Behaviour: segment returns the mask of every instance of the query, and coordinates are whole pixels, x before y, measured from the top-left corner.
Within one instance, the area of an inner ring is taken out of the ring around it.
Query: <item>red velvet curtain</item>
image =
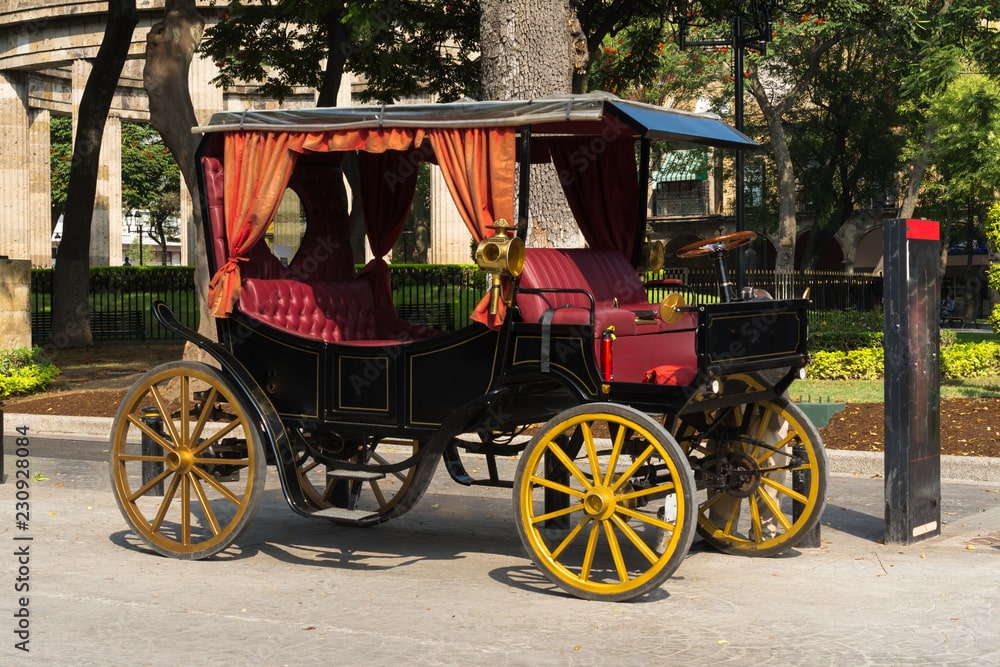
[[[631,261],[636,238],[636,223],[637,199],[639,195],[638,178],[634,145],[630,137],[609,141],[600,136],[601,146],[594,147],[595,137],[560,137],[543,140],[550,152],[570,207],[589,246],[593,248],[617,250]]]
[[[374,259],[366,265],[361,274],[371,281],[376,309],[392,312],[393,308],[389,269],[383,257],[388,254],[399,237],[411,209],[417,182],[419,157],[416,152],[386,151],[381,153],[359,152],[360,197],[365,217],[366,233]]]

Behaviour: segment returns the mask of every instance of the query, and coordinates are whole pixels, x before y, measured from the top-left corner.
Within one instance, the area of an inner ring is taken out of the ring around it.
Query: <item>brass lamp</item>
[[[647,240],[642,247],[641,263],[639,269],[643,271],[659,272],[663,267],[665,256],[665,246],[661,240],[651,241]]]
[[[477,265],[484,271],[491,274],[492,278],[490,308],[490,315],[497,315],[501,291],[501,280],[503,276],[517,277],[522,271],[525,257],[524,244],[521,239],[507,234],[511,227],[509,222],[502,218],[487,227],[494,230],[494,235],[485,238],[478,244],[475,257]]]

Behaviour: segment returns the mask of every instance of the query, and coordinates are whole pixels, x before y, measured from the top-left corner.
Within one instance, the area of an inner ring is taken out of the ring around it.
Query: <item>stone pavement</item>
[[[372,529],[345,528],[295,515],[285,504],[271,471],[264,502],[247,532],[229,550],[211,560],[190,562],[154,556],[131,534],[115,503],[108,480],[107,442],[80,438],[49,441],[40,421],[31,422],[31,471],[47,478],[30,484],[30,527],[18,530],[12,430],[25,420],[6,414],[5,466],[9,478],[0,491],[0,594],[0,665],[312,665],[619,665],[626,664],[935,665],[998,664],[1000,652],[1000,479],[943,482],[941,535],[910,546],[883,545],[883,480],[863,471],[832,473],[819,549],[799,549],[772,559],[745,559],[704,550],[698,543],[672,578],[657,592],[632,603],[593,603],[566,596],[547,583],[525,555],[515,531],[509,490],[459,487],[441,471],[425,497],[409,515]],[[15,648],[24,625],[30,653]],[[837,469],[857,467],[861,457],[849,457]]]

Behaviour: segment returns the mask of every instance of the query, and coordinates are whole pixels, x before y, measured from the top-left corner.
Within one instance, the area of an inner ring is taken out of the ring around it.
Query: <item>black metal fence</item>
[[[168,304],[183,324],[197,329],[199,309],[194,289],[194,272],[192,267],[101,267],[90,270],[90,322],[95,339],[167,339],[175,337],[151,317],[150,306],[155,299]],[[475,306],[488,291],[487,276],[472,265],[394,265],[390,268],[394,302],[401,317],[417,323],[445,330],[455,330],[465,325]],[[829,272],[797,272],[777,275],[772,271],[750,271],[745,274],[745,285],[766,290],[776,298],[801,297],[808,288],[814,311],[871,311],[880,308],[882,300],[882,276],[872,274]],[[652,283],[647,291],[652,302],[659,302],[666,293],[683,289],[692,304],[718,300],[718,278],[712,270],[667,270],[645,276]],[[49,330],[53,297],[53,270],[37,269],[32,272],[32,310],[33,336],[36,341],[44,339]]]

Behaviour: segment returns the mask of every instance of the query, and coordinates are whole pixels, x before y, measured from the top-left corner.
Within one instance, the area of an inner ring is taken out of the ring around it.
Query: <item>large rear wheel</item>
[[[263,492],[266,467],[261,430],[245,399],[217,369],[199,362],[181,361],[164,364],[149,371],[127,393],[117,413],[111,434],[110,475],[115,497],[123,516],[139,537],[154,550],[162,554],[183,559],[201,559],[227,548],[244,530],[257,509]]]
[[[656,589],[675,571],[688,551],[694,535],[694,482],[684,455],[670,434],[651,417],[627,406],[612,404],[584,404],[562,412],[543,426],[528,445],[518,464],[514,482],[515,521],[521,540],[536,566],[559,588],[584,599],[615,601],[631,599]]]

